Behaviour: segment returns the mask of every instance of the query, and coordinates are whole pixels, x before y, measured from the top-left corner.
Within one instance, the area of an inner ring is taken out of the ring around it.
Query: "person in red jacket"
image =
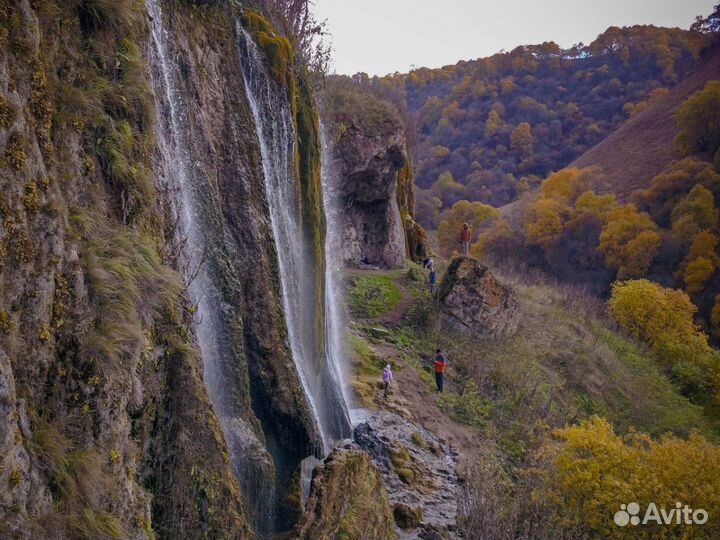
[[[441,349],[437,349],[434,358],[435,377],[437,389],[437,393],[443,393],[444,385],[444,374],[447,363],[447,357],[442,353]]]
[[[462,244],[463,250],[463,256],[469,256],[470,244],[472,236],[472,232],[470,227],[468,223],[464,223],[461,232],[460,239]]]

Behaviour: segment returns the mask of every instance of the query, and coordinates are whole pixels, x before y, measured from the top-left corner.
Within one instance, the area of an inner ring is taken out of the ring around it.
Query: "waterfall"
[[[151,80],[155,91],[156,111],[156,137],[158,153],[157,173],[161,184],[171,192],[170,202],[177,217],[176,241],[181,247],[179,266],[184,269],[186,280],[190,281],[188,291],[191,301],[197,306],[196,333],[203,364],[203,378],[229,448],[233,470],[245,494],[252,494],[251,500],[245,500],[250,520],[259,532],[272,531],[276,504],[274,471],[270,454],[245,417],[252,412],[241,411],[232,397],[236,391],[229,366],[235,361],[227,327],[228,313],[232,310],[220,290],[213,269],[213,243],[223,243],[223,232],[217,230],[218,219],[207,206],[211,198],[207,180],[193,162],[185,99],[178,82],[177,63],[172,55],[172,47],[164,25],[161,0],[146,0],[146,7],[151,19]]]
[[[261,150],[265,185],[279,265],[280,277],[289,344],[305,393],[309,400],[327,452],[335,441],[349,435],[349,417],[334,357],[338,348],[337,339],[328,337],[336,333],[332,313],[336,312],[332,299],[336,288],[331,286],[330,295],[325,294],[327,310],[329,304],[328,328],[324,332],[326,358],[316,358],[317,344],[314,329],[315,299],[313,294],[316,270],[308,259],[305,247],[308,241],[304,236],[300,219],[300,195],[295,161],[296,149],[296,137],[292,110],[285,91],[279,88],[266,69],[261,52],[247,32],[238,24],[238,44],[240,51],[247,96],[254,119]]]
[[[294,443],[280,442],[276,430],[284,428],[266,408],[272,397],[253,393],[249,370],[256,369],[242,356],[250,354],[246,340],[244,293],[251,276],[238,276],[238,268],[249,267],[234,230],[225,213],[227,192],[222,193],[205,165],[194,115],[189,115],[191,95],[184,85],[178,54],[162,9],[163,0],[145,0],[150,20],[150,74],[155,94],[157,151],[155,169],[160,189],[168,192],[169,215],[177,216],[175,231],[180,267],[188,283],[188,297],[196,306],[196,334],[203,365],[203,379],[230,453],[232,467],[243,495],[248,520],[262,537],[286,525],[279,513],[280,497],[303,455],[326,453],[336,440],[349,436],[350,428],[340,367],[342,321],[338,304],[332,234],[327,237],[328,265],[321,294],[316,296],[316,267],[306,248],[313,239],[306,237],[300,215],[301,195],[296,164],[296,137],[293,113],[285,92],[280,90],[266,71],[260,53],[238,23],[237,38],[244,83],[260,151],[264,192],[273,235],[263,247],[272,256],[275,249],[284,318],[275,321],[286,340],[281,353],[290,362],[290,355],[304,394],[297,400],[297,447],[287,450]],[[325,332],[317,330],[316,306],[321,295],[327,313]],[[261,213],[264,202],[247,201]],[[247,182],[262,181],[257,175]],[[267,276],[267,282],[275,282],[274,276]]]
[[[326,128],[321,122],[321,145],[322,153],[321,174],[323,194],[323,202],[327,228],[325,247],[326,268],[325,277],[326,311],[326,335],[328,363],[335,383],[340,389],[346,406],[351,407],[352,397],[347,383],[348,379],[347,368],[344,330],[346,325],[345,303],[340,280],[344,267],[342,252],[343,235],[342,202],[337,168],[332,158],[332,144]]]

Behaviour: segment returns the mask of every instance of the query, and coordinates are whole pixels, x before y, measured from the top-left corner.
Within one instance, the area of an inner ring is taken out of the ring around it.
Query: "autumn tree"
[[[503,126],[504,124],[497,111],[491,110],[489,113],[485,123],[485,127],[484,132],[485,138],[489,139],[495,136]]]
[[[716,80],[707,82],[705,87],[688,98],[678,110],[676,118],[679,132],[676,141],[681,150],[687,154],[700,153],[707,153],[711,156],[720,149],[720,81]]]
[[[658,358],[668,369],[686,394],[700,400],[717,395],[720,367],[720,354],[709,346],[708,337],[695,324],[694,318],[697,308],[683,291],[663,287],[656,283],[642,279],[614,283],[612,289],[612,294],[609,303],[610,312],[621,328],[647,343],[656,354]]]
[[[634,193],[633,199],[643,211],[647,211],[658,225],[669,228],[671,224],[671,214],[676,205],[684,198],[695,185],[700,184],[712,191],[720,184],[720,174],[714,171],[708,163],[695,158],[686,158],[671,163],[661,172],[651,180],[649,187]]]
[[[464,200],[460,200],[451,207],[448,217],[440,222],[438,230],[438,242],[440,251],[444,256],[448,257],[452,256],[453,252],[459,248],[460,234],[463,223],[468,223],[475,232],[486,221],[499,215],[498,211],[494,208],[479,202],[471,202]]]
[[[592,177],[597,174],[595,170],[590,168],[580,168],[571,167],[559,171],[549,176],[543,183],[541,189],[542,196],[546,198],[553,198],[568,204],[574,203],[578,196],[589,189],[592,184]]]
[[[611,211],[607,217],[607,222],[601,233],[600,238],[599,250],[604,254],[607,266],[617,269],[619,279],[644,276],[652,263],[662,243],[662,238],[656,225],[647,214],[638,212],[634,204],[629,204]]]
[[[713,231],[717,230],[719,214],[714,202],[713,194],[707,188],[698,184],[675,206],[671,213],[672,229],[675,235],[688,243],[702,230],[708,230]]]
[[[685,264],[683,275],[683,279],[685,284],[685,288],[689,294],[695,294],[699,293],[703,290],[704,286],[707,281],[715,271],[715,264],[710,260],[702,256],[694,259]]]
[[[453,175],[448,170],[439,175],[437,180],[433,185],[431,189],[433,194],[441,200],[446,206],[457,202],[462,196],[465,190],[465,186],[454,179]]]
[[[499,257],[505,259],[518,252],[523,243],[521,235],[516,231],[512,227],[505,218],[494,219],[487,229],[478,235],[477,242],[471,246],[471,255],[479,259],[489,256]]]
[[[598,195],[592,191],[587,191],[580,195],[575,202],[575,211],[581,213],[588,213],[603,219],[612,210],[617,207],[617,203],[615,195],[610,194],[602,195]]]
[[[686,439],[668,435],[658,440],[636,432],[623,436],[616,434],[611,424],[603,418],[593,417],[577,425],[555,430],[552,438],[540,454],[551,462],[543,468],[541,487],[536,493],[538,500],[546,501],[549,520],[548,531],[573,531],[573,537],[614,539],[637,538],[713,538],[714,532],[701,525],[670,525],[658,530],[652,524],[633,528],[629,536],[628,529],[614,525],[612,518],[619,509],[618,501],[637,502],[644,507],[651,502],[662,505],[681,501],[693,508],[704,508],[711,516],[720,513],[720,447],[695,433]]]
[[[568,208],[558,200],[551,198],[540,198],[530,205],[525,214],[524,223],[524,230],[529,243],[538,245],[547,248],[558,239],[564,228],[564,215]]]
[[[703,230],[696,234],[693,240],[684,263],[682,271],[682,276],[687,292],[691,294],[697,294],[703,292],[705,284],[716,270],[720,257],[717,256],[716,250],[718,243],[718,237],[712,232],[708,230]]]
[[[714,336],[720,336],[720,295],[717,295],[711,312],[711,322]]]
[[[511,148],[519,152],[522,157],[528,157],[532,154],[534,142],[530,124],[527,122],[522,122],[514,129],[511,135]]]

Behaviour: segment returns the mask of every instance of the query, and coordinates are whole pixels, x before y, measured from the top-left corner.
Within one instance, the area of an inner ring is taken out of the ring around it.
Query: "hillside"
[[[634,190],[647,188],[651,180],[673,161],[682,157],[674,142],[678,132],[675,116],[678,107],[693,93],[703,88],[708,81],[720,77],[720,47],[715,47],[704,58],[698,67],[694,70],[666,95],[643,111],[628,120],[606,138],[571,163],[569,167],[599,167],[604,174],[603,185],[599,190],[612,193],[622,199],[627,198]]]
[[[552,491],[541,476],[553,454],[546,454],[555,428],[607,419],[620,437],[675,435],[681,441],[694,431],[714,440],[718,429],[701,408],[688,401],[666,377],[647,349],[618,332],[607,318],[603,304],[577,290],[511,273],[499,273],[498,278],[517,303],[519,322],[517,330],[501,338],[483,338],[451,328],[440,315],[445,309],[441,295],[432,298],[427,290],[425,273],[413,264],[407,270],[346,272],[347,297],[353,323],[349,329],[352,361],[352,385],[363,414],[377,431],[384,422],[385,442],[392,446],[392,468],[384,474],[387,487],[402,485],[423,521],[406,527],[403,538],[423,538],[423,528],[431,527],[436,516],[428,514],[427,482],[434,480],[422,451],[424,441],[435,440],[447,454],[449,463],[466,482],[462,487],[465,503],[458,506],[459,528],[465,538],[545,538],[544,527],[552,528],[553,503],[549,503],[542,514],[535,514],[532,501]],[[432,371],[432,354],[440,346],[449,358],[444,395],[436,395]],[[563,538],[597,537],[598,529],[586,515],[578,515],[575,525],[586,534],[576,531]],[[391,364],[396,376],[389,398],[383,396],[380,374],[387,363]],[[595,466],[593,452],[588,445],[580,452],[591,471]],[[620,490],[626,480],[601,467]],[[591,489],[592,482],[575,481],[580,490]],[[417,430],[411,441],[402,440],[407,429]],[[613,458],[618,446],[599,453]],[[603,537],[615,538],[616,531],[605,531]],[[495,322],[509,314],[494,312]],[[391,504],[397,492],[390,489]]]
[[[628,28],[611,27],[590,44],[564,50],[553,42],[515,47],[512,51],[437,69],[420,68],[404,75],[394,75],[379,79],[356,78],[404,105],[416,124],[417,134],[415,161],[419,221],[428,228],[437,228],[438,213],[460,200],[480,201],[498,207],[514,200],[519,194],[540,182],[549,172],[561,169],[609,135],[629,117],[639,112],[663,95],[693,69],[711,38],[699,32],[649,26],[636,26]],[[436,197],[443,203],[439,209],[432,197]]]

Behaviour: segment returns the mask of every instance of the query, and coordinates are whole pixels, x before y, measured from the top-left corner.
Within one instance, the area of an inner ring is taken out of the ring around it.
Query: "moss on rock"
[[[393,514],[385,487],[380,474],[366,453],[358,450],[337,449],[332,452],[323,465],[319,466],[314,470],[310,496],[303,515],[293,536],[303,540],[332,540],[336,539],[357,540],[390,540],[396,537]]]

